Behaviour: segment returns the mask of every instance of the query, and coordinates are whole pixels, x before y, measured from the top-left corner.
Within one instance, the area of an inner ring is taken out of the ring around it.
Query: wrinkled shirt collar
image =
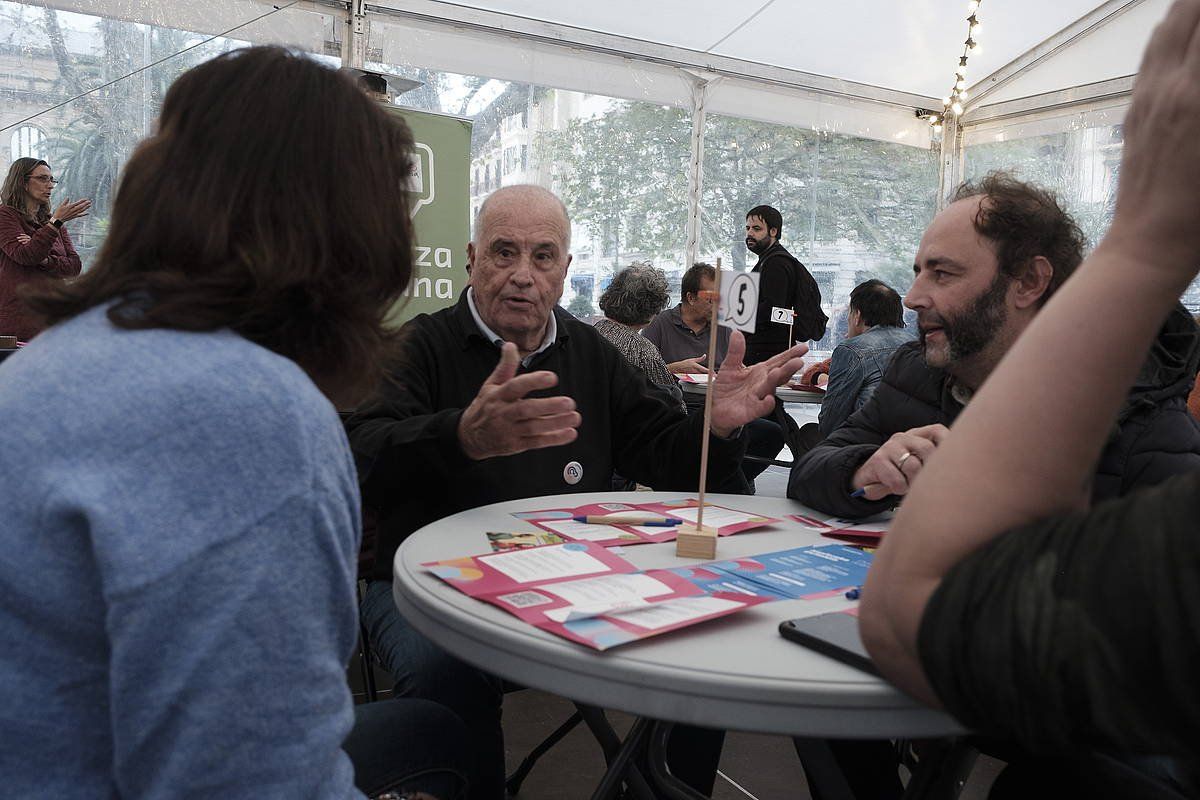
[[[503,345],[505,340],[497,334],[482,320],[475,303],[473,293],[473,287],[467,287],[467,303],[471,314],[482,336],[499,348]],[[528,367],[530,363],[535,357],[549,348],[557,338],[557,323],[555,315],[551,309],[545,337],[539,348],[522,358],[521,362],[524,367]]]

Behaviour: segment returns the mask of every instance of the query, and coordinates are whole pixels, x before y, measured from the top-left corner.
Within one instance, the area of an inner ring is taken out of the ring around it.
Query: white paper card
[[[613,615],[620,620],[645,629],[654,630],[729,610],[741,606],[739,602],[708,596],[703,596],[662,602],[651,604],[645,608]]]
[[[622,529],[611,525],[584,523],[573,520],[539,520],[538,524],[572,539],[586,541],[602,541],[617,538],[636,540],[637,537]]]
[[[481,558],[487,565],[520,583],[607,572],[611,571],[608,566],[582,549],[567,549],[563,544],[502,553]]]
[[[727,526],[760,519],[756,515],[706,504],[704,508],[704,528],[714,528],[718,529]],[[670,514],[679,517],[696,524],[699,512],[699,507],[689,507],[685,508],[672,508]]]
[[[671,588],[660,581],[643,573],[611,575],[561,583],[543,587],[543,591],[556,595],[574,605],[587,605],[605,603],[618,603],[671,593]]]
[[[562,623],[637,609],[649,605],[645,600],[630,600],[621,603],[613,604],[597,604],[577,606],[568,606],[546,611],[545,616],[552,621]]]
[[[719,324],[751,333],[755,332],[759,292],[759,273],[723,271],[721,273],[719,314]]]

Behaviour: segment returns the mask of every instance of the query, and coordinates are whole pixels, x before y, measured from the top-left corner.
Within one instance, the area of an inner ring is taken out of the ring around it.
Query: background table
[[[823,401],[824,393],[798,390],[785,387],[778,387],[775,391],[776,397],[783,402],[800,403],[820,405]],[[684,393],[702,396],[707,393],[707,383],[695,383],[688,381],[680,381],[679,385]]]
[[[423,527],[405,541],[395,555],[394,597],[401,612],[420,632],[457,657],[518,684],[550,691],[581,703],[625,711],[639,716],[722,729],[812,737],[867,738],[944,736],[963,730],[946,715],[924,708],[882,680],[783,639],[776,630],[780,621],[847,606],[843,598],[779,601],[601,653],[543,632],[488,604],[466,596],[421,569],[421,563],[489,552],[485,531],[533,530],[530,524],[512,517],[510,513],[605,501],[654,502],[694,496],[686,493],[631,492],[581,494],[510,501],[460,513]],[[716,552],[719,559],[763,553],[812,544],[835,544],[786,518],[772,528],[720,538]],[[785,498],[710,494],[709,502],[744,511],[779,517],[808,510]],[[674,542],[622,547],[620,554],[641,569],[699,563],[674,556]]]

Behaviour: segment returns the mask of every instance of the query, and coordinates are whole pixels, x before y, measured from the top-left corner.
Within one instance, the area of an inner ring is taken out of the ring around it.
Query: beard
[[[964,311],[952,316],[942,316],[931,313],[923,316],[919,315],[918,324],[922,326],[931,322],[941,326],[946,345],[946,352],[931,353],[926,341],[925,330],[920,331],[920,340],[927,366],[945,368],[977,355],[994,341],[1007,319],[1005,300],[1010,279],[1002,273],[998,273],[990,286]]]
[[[769,238],[765,238],[761,240],[754,239],[753,237],[746,237],[746,245],[748,250],[758,255],[760,255],[770,247]]]

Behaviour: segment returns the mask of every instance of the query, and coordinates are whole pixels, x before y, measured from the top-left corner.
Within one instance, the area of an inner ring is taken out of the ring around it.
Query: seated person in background
[[[872,278],[854,288],[849,298],[848,337],[834,348],[830,361],[827,390],[821,406],[818,425],[821,438],[827,437],[872,396],[897,346],[914,340],[914,335],[904,329],[901,298],[896,291],[881,281]]]
[[[672,373],[678,374],[707,372],[708,367],[719,368],[729,344],[730,329],[718,325],[716,353],[708,354],[713,300],[708,298],[715,285],[715,267],[705,263],[696,263],[684,273],[681,282],[681,302],[675,307],[659,313],[643,331],[642,335],[657,348]]]
[[[614,469],[628,479],[663,490],[696,491],[704,429],[702,417],[685,415],[667,393],[656,387],[597,332],[557,306],[570,262],[570,223],[561,199],[542,187],[521,185],[497,189],[479,208],[468,253],[469,285],[455,306],[415,318],[405,328],[404,372],[385,384],[378,399],[360,409],[347,423],[366,504],[378,514],[380,536],[373,576],[360,611],[371,642],[402,694],[440,700],[460,715],[472,730],[465,749],[476,755],[478,767],[472,797],[499,800],[503,795],[504,746],[500,722],[502,686],[498,679],[447,654],[415,630],[399,615],[392,596],[392,564],[399,542],[421,526],[454,513],[498,501],[554,494],[610,490]],[[712,488],[736,473],[743,449],[739,428],[774,407],[774,390],[798,368],[805,348],[800,345],[754,367],[743,367],[744,339],[734,332],[713,395],[708,480]],[[685,751],[685,762],[707,759]],[[709,792],[715,771],[705,777]]]
[[[663,272],[647,263],[632,265],[616,274],[599,300],[599,307],[606,316],[593,326],[634,366],[641,370],[651,382],[664,390],[684,409],[681,389],[656,347],[639,334],[663,308],[669,299],[667,282]]]
[[[1161,321],[1178,313],[1176,299],[1196,276],[1200,245],[1196,211],[1200,198],[1200,84],[1200,1],[1176,1],[1148,45],[1129,108],[1114,220],[1102,242],[1012,349],[967,408],[904,502],[875,561],[864,590],[860,621],[864,642],[882,672],[915,698],[946,709],[974,731],[1017,740],[1037,754],[1077,756],[1090,751],[1171,755],[1195,769],[1200,739],[1200,686],[1194,676],[1200,657],[1200,537],[1200,473],[1194,466],[1153,489],[1086,509],[1093,466],[1110,439],[1112,427],[1145,369],[1146,351],[1161,344]],[[1112,785],[1062,794],[1045,785],[1049,796],[1128,797]]]
[[[681,281],[681,302],[675,307],[659,313],[643,331],[641,335],[658,349],[671,372],[678,374],[707,372],[710,363],[715,370],[719,368],[726,354],[731,332],[729,328],[717,326],[716,353],[708,353],[711,336],[710,322],[714,300],[708,298],[715,288],[716,272],[712,265],[698,262],[686,271]],[[777,423],[769,419],[757,419],[746,425],[746,455],[772,460],[781,450],[785,442],[783,432]],[[753,481],[769,465],[761,461],[743,461],[740,475],[718,487],[719,491],[742,494],[753,493]],[[689,413],[703,413],[704,394],[684,393],[683,398]]]
[[[788,496],[818,510],[846,517],[865,517],[895,505],[947,434],[947,429],[1045,303],[1081,262],[1084,237],[1051,193],[994,172],[977,184],[964,184],[923,235],[914,266],[915,278],[904,304],[918,312],[919,341],[898,348],[874,396],[841,427],[801,458],[790,475]],[[1200,348],[1197,326],[1180,305],[1167,317],[1119,416],[1095,472],[1091,495],[1094,501],[1122,495],[1134,488],[1154,484],[1182,470],[1200,467],[1200,427],[1187,411],[1185,401],[1196,377]],[[864,497],[850,496],[862,488]]]
[[[799,383],[803,385],[814,386],[827,386],[831,361],[830,357],[823,360],[809,365],[802,371]]]
[[[362,797],[358,792],[425,791],[449,799],[464,789],[461,722],[433,702],[376,703],[354,709],[345,670],[357,637],[355,584],[360,512],[354,465],[333,405],[374,384],[396,336],[383,323],[412,273],[412,238],[404,184],[413,147],[410,132],[333,70],[280,48],[257,46],[219,56],[183,74],[167,92],[155,133],[136,149],[123,171],[107,238],[94,267],[78,281],[41,287],[28,306],[53,325],[0,367],[0,471],[1,544],[0,679],[5,705],[0,747],[3,793],[11,797]]]

